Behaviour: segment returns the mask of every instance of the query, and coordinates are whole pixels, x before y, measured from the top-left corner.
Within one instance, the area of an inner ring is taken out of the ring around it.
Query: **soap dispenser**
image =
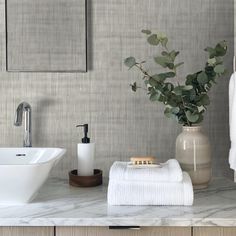
[[[81,143],[77,143],[77,150],[78,168],[73,170],[69,171],[69,184],[74,187],[93,187],[101,185],[103,182],[103,176],[102,178],[103,173],[102,170],[94,168],[95,143],[90,143],[90,139],[88,136],[88,124],[84,124],[82,125],[78,125],[75,127],[83,127],[84,133],[84,137],[82,138]]]
[[[90,143],[90,139],[88,136],[88,124],[84,124],[82,125],[78,125],[75,127],[83,127],[84,131],[84,136],[81,141],[81,143],[78,143],[77,145],[77,149],[78,167],[78,172],[77,172],[79,176],[92,176],[94,173],[94,161],[95,147],[95,143]]]

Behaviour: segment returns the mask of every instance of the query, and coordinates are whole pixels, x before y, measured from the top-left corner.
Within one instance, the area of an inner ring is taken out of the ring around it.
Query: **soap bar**
[[[130,159],[132,164],[135,165],[151,165],[156,163],[156,158],[152,156],[145,156],[141,157],[131,157],[131,159]]]

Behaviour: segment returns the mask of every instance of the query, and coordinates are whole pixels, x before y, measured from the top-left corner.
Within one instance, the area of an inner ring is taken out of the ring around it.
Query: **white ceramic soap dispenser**
[[[84,129],[84,136],[82,139],[82,143],[78,143],[77,148],[78,167],[78,169],[77,174],[80,176],[90,176],[94,175],[94,161],[95,147],[95,143],[90,143],[90,138],[87,137],[88,133],[88,124],[84,124],[82,125],[78,125],[75,127],[83,127]]]

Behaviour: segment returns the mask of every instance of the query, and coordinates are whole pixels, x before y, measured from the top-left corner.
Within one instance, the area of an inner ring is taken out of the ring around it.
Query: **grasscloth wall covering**
[[[53,171],[52,176],[66,177],[68,171],[76,166],[76,143],[80,140],[81,132],[75,128],[75,124],[87,122],[90,124],[90,137],[97,143],[96,150],[96,167],[102,168],[107,176],[110,165],[116,160],[126,160],[133,155],[155,155],[163,161],[174,156],[175,140],[181,129],[176,123],[164,117],[162,106],[150,102],[145,94],[140,91],[135,95],[130,91],[129,84],[140,76],[134,71],[127,71],[122,62],[125,57],[132,55],[140,59],[152,58],[152,55],[156,53],[156,49],[147,45],[143,36],[139,31],[144,28],[156,29],[168,33],[173,48],[181,50],[181,59],[186,62],[179,75],[180,81],[187,72],[194,72],[203,67],[205,55],[203,48],[225,38],[229,43],[229,53],[227,59],[227,65],[230,73],[232,69],[233,41],[233,0],[135,0],[88,0],[88,38],[89,73],[9,73],[5,71],[5,9],[4,0],[0,0],[1,19],[0,24],[1,69],[0,80],[0,146],[22,146],[23,129],[13,126],[15,108],[21,100],[27,100],[33,107],[33,146],[57,146],[67,148],[67,153],[63,160]],[[230,173],[227,162],[229,144],[228,133],[228,77],[224,77],[214,88],[211,93],[212,102],[205,118],[204,125],[212,143],[214,175],[229,175]],[[154,64],[150,64],[150,70],[154,71]]]

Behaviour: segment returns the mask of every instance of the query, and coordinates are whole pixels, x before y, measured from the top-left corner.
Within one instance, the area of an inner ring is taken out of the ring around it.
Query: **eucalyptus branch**
[[[210,55],[205,65],[204,69],[195,73],[187,75],[186,80],[184,85],[180,85],[177,74],[177,68],[183,64],[183,62],[174,64],[179,52],[174,50],[170,51],[167,45],[169,39],[163,34],[153,33],[149,30],[142,30],[142,33],[147,34],[147,42],[152,46],[156,46],[160,45],[165,49],[160,56],[154,57],[154,62],[165,69],[169,69],[169,72],[159,73],[152,75],[148,73],[148,71],[143,68],[143,63],[137,63],[134,57],[125,58],[125,65],[130,68],[134,67],[138,68],[143,75],[148,92],[151,101],[158,101],[163,103],[166,107],[164,114],[168,117],[172,117],[178,120],[179,123],[188,126],[199,123],[203,120],[203,114],[206,110],[206,106],[211,103],[207,94],[212,86],[216,79],[222,76],[226,70],[223,64],[223,56],[225,56],[227,51],[227,45],[225,41],[220,42],[214,47],[208,47],[204,50]],[[177,86],[170,82],[166,82],[166,79],[171,79],[174,78],[177,80]],[[132,90],[135,91],[139,88],[135,82],[132,86]]]

